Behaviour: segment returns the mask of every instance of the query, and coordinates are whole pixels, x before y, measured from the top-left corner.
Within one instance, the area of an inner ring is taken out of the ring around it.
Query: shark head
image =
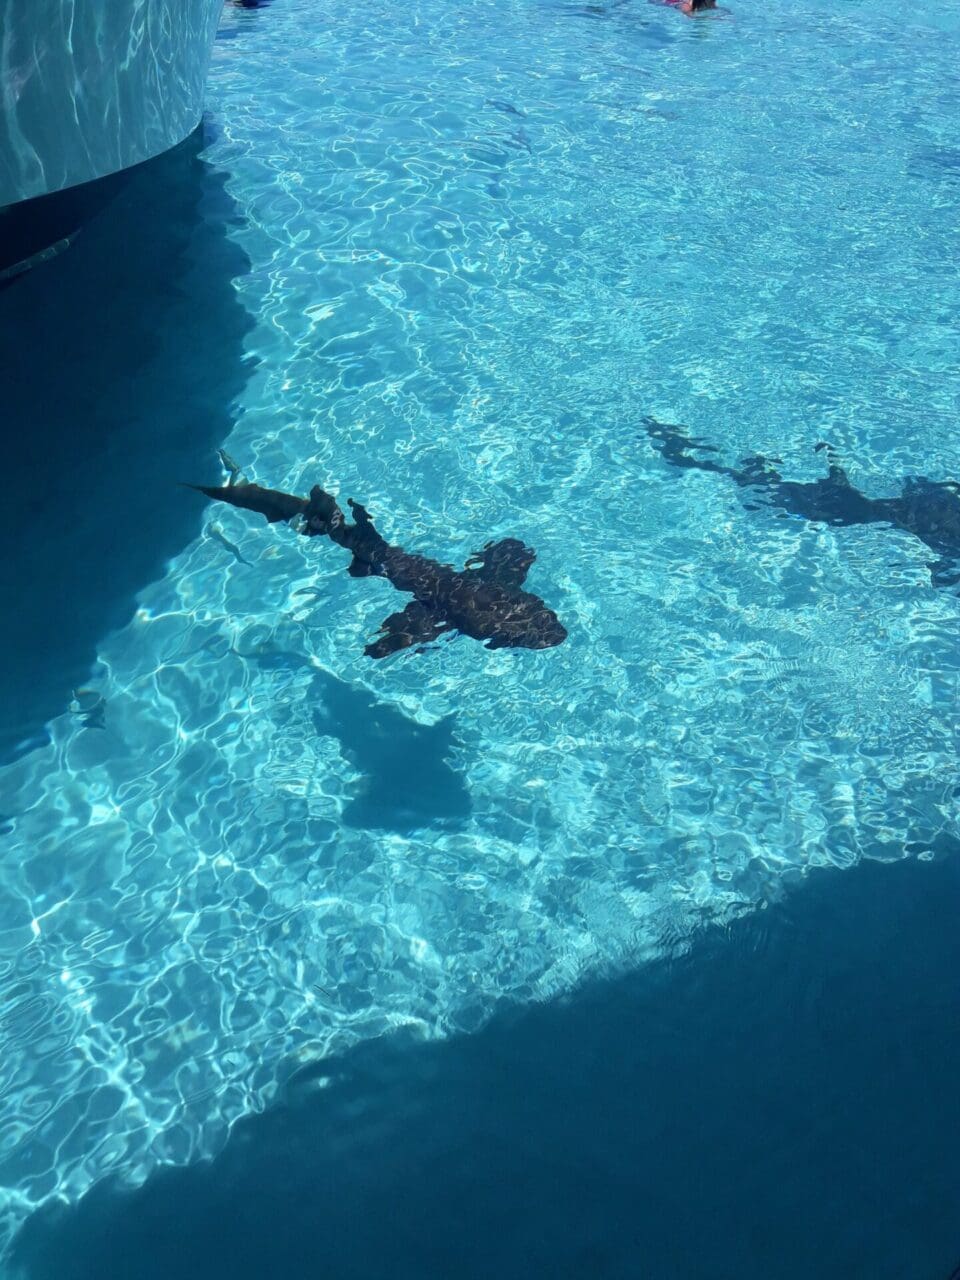
[[[531,607],[523,606],[514,610],[510,617],[498,622],[496,633],[487,640],[485,647],[489,649],[497,649],[509,647],[539,650],[559,646],[567,637],[568,633],[555,614],[534,597]]]

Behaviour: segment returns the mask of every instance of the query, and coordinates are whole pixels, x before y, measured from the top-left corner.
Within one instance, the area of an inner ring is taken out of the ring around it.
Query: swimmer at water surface
[[[717,8],[716,0],[654,0],[654,1],[675,7],[684,14],[691,16]]]

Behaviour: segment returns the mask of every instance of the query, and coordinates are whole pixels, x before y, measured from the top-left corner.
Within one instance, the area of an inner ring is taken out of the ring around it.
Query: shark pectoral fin
[[[375,567],[368,562],[360,559],[355,555],[348,566],[347,571],[350,576],[357,578],[363,578],[369,576],[379,576]]]
[[[414,600],[402,610],[387,617],[381,625],[380,636],[365,647],[365,653],[372,658],[382,658],[415,645],[429,643],[446,631],[451,629],[450,624],[418,601]]]
[[[483,580],[497,583],[507,588],[518,588],[522,586],[536,557],[536,552],[517,539],[508,538],[486,544],[482,551],[472,554],[465,566],[468,571],[477,573]]]
[[[359,503],[350,498],[348,504],[355,522],[359,526],[372,525],[372,520],[369,511]]]

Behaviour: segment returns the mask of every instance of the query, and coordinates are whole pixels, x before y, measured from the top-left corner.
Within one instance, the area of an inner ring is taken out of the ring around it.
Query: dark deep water
[[[5,602],[0,671],[0,762],[45,738],[44,722],[68,709],[73,689],[89,679],[98,641],[109,629],[125,624],[134,610],[136,592],[163,573],[164,564],[199,531],[203,510],[176,482],[206,472],[233,424],[232,406],[251,372],[243,341],[253,325],[231,282],[250,269],[245,253],[226,234],[236,215],[221,173],[203,159],[204,125],[179,147],[130,171],[121,184],[108,180],[110,199],[83,227],[69,249],[0,289],[0,431],[4,445],[0,537],[17,552],[0,560],[0,598]]]
[[[134,1194],[101,1185],[70,1210],[49,1208],[29,1221],[16,1244],[28,1280],[241,1280],[277,1276],[369,1280],[376,1277],[585,1277],[705,1280],[947,1280],[960,1256],[960,1089],[960,932],[960,859],[952,849],[932,863],[865,864],[845,873],[817,872],[779,904],[700,940],[689,957],[586,988],[560,1004],[505,1011],[477,1035],[427,1045],[398,1038],[377,1040],[289,1081],[281,1104],[238,1125],[226,1150],[212,1163],[162,1171]]]

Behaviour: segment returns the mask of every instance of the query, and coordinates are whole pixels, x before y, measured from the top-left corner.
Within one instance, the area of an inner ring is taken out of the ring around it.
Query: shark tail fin
[[[225,500],[224,496],[227,491],[227,487],[223,486],[207,486],[197,485],[186,482],[179,482],[181,486],[200,493],[214,500]]]

